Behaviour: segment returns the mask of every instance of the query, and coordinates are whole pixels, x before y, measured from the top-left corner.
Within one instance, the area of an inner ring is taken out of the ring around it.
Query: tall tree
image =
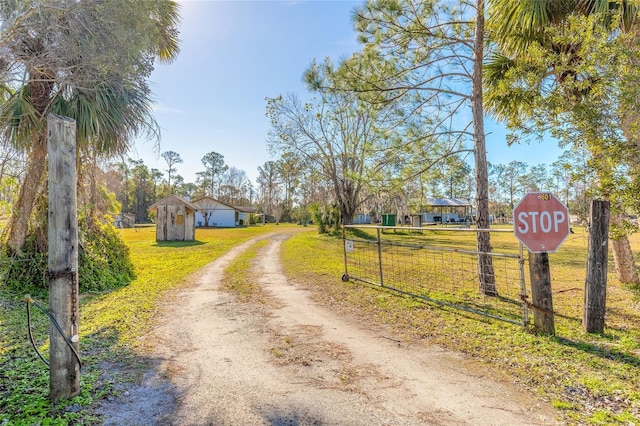
[[[201,173],[201,178],[205,179],[209,183],[208,196],[215,197],[214,186],[217,178],[219,179],[224,172],[228,170],[228,166],[225,164],[224,157],[222,154],[215,152],[209,152],[200,160],[205,168],[205,171]],[[218,192],[217,197],[221,196]]]
[[[278,201],[279,203],[280,185],[280,181],[276,162],[272,161],[264,162],[264,165],[258,167],[258,174],[257,182],[260,193],[261,199],[262,212],[266,220],[266,215],[274,215]]]
[[[383,142],[375,129],[378,111],[373,107],[360,104],[356,96],[345,91],[321,89],[332,85],[325,80],[335,77],[333,66],[328,60],[323,66],[313,65],[306,77],[312,81],[321,100],[304,104],[294,94],[286,97],[271,98],[267,100],[267,114],[271,120],[272,127],[269,138],[269,144],[272,150],[287,154],[299,156],[312,163],[316,163],[320,172],[331,184],[333,202],[337,203],[344,224],[352,224],[354,215],[361,202],[361,190],[370,182],[386,160],[382,155]]]
[[[64,0],[40,0],[31,2],[13,1],[0,2],[0,80],[0,91],[12,93],[0,107],[0,129],[10,141],[28,153],[27,169],[9,226],[8,244],[14,252],[22,252],[35,199],[42,190],[42,182],[45,175],[47,114],[53,113],[76,119],[79,153],[90,144],[98,155],[107,156],[127,151],[132,136],[143,134],[153,136],[158,132],[150,110],[151,104],[147,79],[152,70],[155,59],[170,61],[178,54],[177,34],[178,4],[168,0],[141,2],[99,2]]]
[[[611,222],[614,259],[619,281],[627,283],[637,283],[639,279],[621,215],[626,200],[634,199],[629,194],[636,192],[624,170],[635,168],[640,157],[640,145],[628,142],[633,136],[625,125],[633,117],[640,106],[640,85],[633,67],[640,52],[637,34],[637,4],[629,1],[612,2],[603,0],[558,2],[554,1],[524,2],[509,0],[499,0],[491,3],[490,12],[493,38],[501,48],[487,67],[487,79],[490,89],[489,104],[496,115],[508,121],[511,127],[525,134],[537,132],[540,136],[546,129],[567,144],[582,145],[590,154],[590,165],[597,177],[598,196],[610,201],[614,211]]]
[[[148,208],[153,202],[153,182],[148,167],[144,164],[143,160],[131,160],[132,166],[133,211],[135,215],[136,223],[148,221]]]
[[[285,152],[277,162],[278,170],[284,186],[284,193],[285,197],[284,202],[284,207],[285,215],[287,215],[287,220],[290,221],[291,219],[290,215],[293,207],[293,197],[297,186],[299,182],[299,176],[301,165],[301,161],[299,156],[291,152]]]
[[[588,165],[590,158],[589,152],[583,147],[577,146],[573,146],[571,150],[567,150],[551,165],[553,178],[560,181],[558,188],[564,187],[564,191],[557,191],[563,194],[563,199],[571,212],[576,215],[586,224],[589,213],[589,204],[588,195],[594,193],[593,188],[597,179],[593,175],[593,171]]]
[[[363,54],[354,59],[375,64],[374,72],[361,76],[362,83],[360,90],[384,96],[383,100],[404,98],[408,113],[422,116],[432,137],[453,139],[460,145],[470,141],[473,145],[476,189],[475,194],[477,228],[489,229],[488,172],[484,123],[482,70],[484,57],[484,0],[469,1],[443,0],[397,0],[391,1],[371,0],[355,12],[356,27],[365,46]],[[490,253],[490,233],[478,232],[477,240],[479,283],[481,291],[488,295],[496,295],[494,271]],[[471,109],[471,121],[463,120],[464,107]]]
[[[167,151],[161,154],[161,155],[167,164],[167,169],[165,169],[168,178],[167,181],[168,186],[173,193],[174,188],[171,184],[171,178],[173,173],[177,171],[176,165],[184,162],[180,154],[174,151]]]
[[[470,177],[473,173],[470,165],[460,156],[454,155],[446,158],[437,168],[438,180],[433,184],[439,184],[442,188],[443,193],[448,197],[457,198],[471,198],[473,191],[473,187],[470,183]]]
[[[222,182],[220,191],[221,193],[219,200],[231,205],[242,205],[248,197],[246,197],[249,181],[244,170],[239,169],[235,167],[229,167],[221,176]]]
[[[515,207],[516,201],[521,198],[528,189],[528,182],[523,182],[525,176],[528,168],[526,163],[514,160],[505,165],[498,178],[499,184],[507,194],[509,206],[511,210]]]
[[[152,203],[156,202],[158,198],[158,184],[162,182],[163,175],[161,170],[155,168],[151,168],[150,171],[150,179],[151,177],[153,183],[152,198]]]

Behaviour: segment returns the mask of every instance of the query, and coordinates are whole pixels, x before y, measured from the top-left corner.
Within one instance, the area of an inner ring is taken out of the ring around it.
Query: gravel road
[[[141,385],[133,385],[121,396],[101,407],[100,412],[106,416],[106,425],[355,425],[555,425],[553,410],[505,383],[494,381],[484,369],[463,356],[437,347],[410,345],[356,319],[343,317],[315,303],[303,285],[289,281],[282,271],[279,250],[282,242],[291,235],[279,233],[263,236],[269,241],[256,258],[253,268],[260,285],[267,295],[267,304],[238,302],[234,295],[219,289],[220,279],[231,261],[257,240],[252,240],[236,247],[195,274],[192,286],[175,293],[164,309],[163,320],[150,337],[153,359],[162,360],[159,368],[149,373]]]

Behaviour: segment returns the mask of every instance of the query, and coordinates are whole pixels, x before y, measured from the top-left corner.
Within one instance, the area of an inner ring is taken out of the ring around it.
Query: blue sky
[[[304,98],[308,96],[302,80],[302,74],[314,58],[321,60],[328,56],[336,62],[360,49],[351,20],[351,11],[360,1],[275,1],[249,1],[185,0],[181,3],[181,54],[169,65],[158,64],[151,78],[151,86],[156,103],[154,115],[161,129],[160,152],[174,151],[180,154],[185,163],[177,165],[177,172],[188,182],[195,182],[195,174],[203,169],[200,158],[213,150],[224,155],[226,164],[244,170],[254,184],[257,176],[257,167],[272,159],[265,145],[269,124],[265,114],[265,98],[293,92]],[[530,164],[552,163],[561,152],[553,142],[543,145],[533,144],[507,147],[504,130],[487,122],[488,160],[493,163],[507,163],[512,160],[524,161]],[[131,157],[143,159],[147,166],[162,170],[166,169],[165,161],[154,153],[153,142],[137,141]]]

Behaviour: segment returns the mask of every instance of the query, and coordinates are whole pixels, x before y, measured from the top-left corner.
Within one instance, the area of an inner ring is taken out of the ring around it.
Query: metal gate
[[[475,239],[477,232],[512,232],[508,230],[479,230],[464,228],[399,227],[350,225],[343,233],[344,267],[343,281],[353,280],[363,282],[405,295],[441,305],[520,325],[529,324],[524,267],[523,249],[520,244],[517,253],[478,252],[475,248]],[[484,278],[485,282],[481,284],[478,269],[478,260],[481,256],[490,258],[493,266],[493,274]],[[495,284],[496,295],[487,295],[479,289],[486,287]],[[465,233],[463,239],[456,235],[455,241],[447,241],[447,233]]]

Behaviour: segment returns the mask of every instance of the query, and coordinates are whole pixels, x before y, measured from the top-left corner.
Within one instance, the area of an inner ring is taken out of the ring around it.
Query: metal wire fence
[[[513,323],[528,325],[533,314],[527,303],[531,300],[526,290],[531,287],[528,254],[514,237],[512,229],[490,229],[491,235],[492,253],[480,253],[475,250],[477,230],[467,229],[426,227],[420,228],[352,225],[343,236],[344,256],[344,278],[364,282],[417,298]],[[579,228],[566,242],[571,246],[571,255],[554,253],[550,257],[551,280],[554,314],[557,333],[562,334],[567,330],[581,329],[584,312],[584,292],[587,257],[587,232]],[[629,324],[640,324],[640,301],[635,290],[616,281],[613,260],[610,256],[607,295],[606,325],[612,329],[627,329]],[[478,270],[478,258],[482,255],[490,256],[494,274],[486,280],[495,283],[497,297],[485,295],[480,289],[486,287]]]
[[[345,280],[351,279],[364,282],[435,303],[521,325],[527,324],[529,314],[526,302],[527,297],[524,273],[525,261],[521,250],[517,253],[481,253],[474,249],[476,232],[488,232],[468,229],[434,228],[403,228],[367,226],[347,226],[349,230],[344,236]],[[479,256],[488,256],[493,266],[493,273],[483,277],[478,272]],[[497,295],[487,295],[479,289],[494,285]],[[447,238],[453,233],[466,233],[463,237]]]

